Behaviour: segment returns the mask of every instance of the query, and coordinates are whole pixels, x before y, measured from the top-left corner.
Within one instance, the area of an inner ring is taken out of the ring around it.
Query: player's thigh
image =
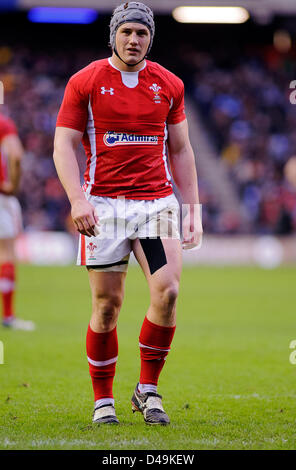
[[[126,272],[117,272],[113,271],[103,272],[105,271],[100,272],[90,269],[89,268],[88,273],[93,302],[104,301],[109,301],[114,303],[119,306],[122,302],[124,295],[124,289],[126,274]]]
[[[165,259],[161,267],[151,274],[149,263],[149,254],[144,252],[139,239],[133,240],[133,252],[143,271],[149,286],[151,294],[156,293],[165,289],[169,288],[178,290],[182,267],[182,250],[180,240],[169,238],[165,238],[161,240],[165,255]],[[158,245],[156,242],[155,247],[159,250]],[[151,249],[153,250],[153,245],[151,245]],[[161,252],[158,256],[162,256]]]
[[[15,252],[14,245],[15,241],[14,238],[9,238],[3,239],[5,238],[0,238],[0,262],[1,264],[5,262],[15,262]]]

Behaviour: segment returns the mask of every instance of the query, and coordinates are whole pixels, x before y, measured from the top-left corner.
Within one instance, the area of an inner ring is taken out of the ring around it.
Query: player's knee
[[[164,301],[170,311],[174,306],[175,306],[179,290],[178,285],[176,284],[172,284],[165,289],[164,296]]]
[[[114,294],[106,296],[100,295],[99,294],[93,297],[93,312],[96,316],[100,318],[101,323],[107,328],[115,321],[116,321],[119,313],[122,302],[122,296],[118,294]]]
[[[157,295],[155,300],[158,305],[159,308],[165,313],[170,314],[174,308],[175,306],[179,290],[179,288],[178,283],[171,283],[162,289]]]

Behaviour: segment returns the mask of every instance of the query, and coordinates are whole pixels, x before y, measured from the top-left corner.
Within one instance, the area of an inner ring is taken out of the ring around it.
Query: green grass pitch
[[[114,389],[119,426],[96,426],[91,424],[93,398],[85,352],[85,335],[90,313],[90,299],[87,275],[84,269],[73,267],[44,267],[20,266],[19,271],[19,289],[17,295],[17,309],[20,317],[34,320],[39,328],[34,332],[8,331],[0,326],[0,339],[4,344],[4,364],[0,366],[0,449],[7,449],[175,449],[295,449],[295,390],[296,366],[290,363],[290,342],[296,338],[295,309],[295,268],[281,268],[268,271],[257,268],[184,268],[178,305],[178,321],[173,346],[159,381],[159,391],[163,396],[163,403],[171,419],[170,427],[150,427],[144,424],[142,416],[131,412],[130,399],[139,375],[138,335],[149,300],[147,286],[139,267],[131,266],[127,278],[125,299],[118,325],[119,341],[119,357]]]

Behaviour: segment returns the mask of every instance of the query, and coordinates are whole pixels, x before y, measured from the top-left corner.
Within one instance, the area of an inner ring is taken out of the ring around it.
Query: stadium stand
[[[26,230],[64,230],[72,227],[68,222],[69,205],[63,189],[58,181],[52,158],[53,150],[53,138],[56,122],[56,117],[63,95],[66,82],[70,76],[93,59],[91,52],[86,53],[82,52],[75,55],[75,59],[65,52],[57,53],[53,55],[45,52],[34,52],[24,47],[0,48],[1,78],[4,85],[5,93],[5,104],[1,107],[2,112],[7,113],[14,119],[18,126],[19,132],[25,148],[25,153],[23,161],[23,174],[19,196],[24,216],[24,223]],[[83,171],[83,153],[81,148],[80,154],[81,162],[81,168]]]
[[[218,154],[225,163],[248,218],[248,232],[262,234],[288,234],[296,231],[296,190],[285,178],[284,173],[285,164],[296,152],[295,126],[296,122],[296,107],[290,103],[290,83],[296,75],[296,66],[295,57],[277,53],[272,46],[248,52],[245,56],[233,57],[230,63],[212,54],[191,51],[190,63],[195,65],[191,90],[200,115],[207,126],[210,140],[214,143]],[[243,231],[243,226],[238,225],[235,229],[239,232]],[[224,229],[211,225],[212,231]]]

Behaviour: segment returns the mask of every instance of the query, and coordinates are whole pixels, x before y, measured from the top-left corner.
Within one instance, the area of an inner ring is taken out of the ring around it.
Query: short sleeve
[[[174,85],[172,92],[172,96],[171,107],[168,115],[167,122],[169,124],[177,124],[185,120],[186,118],[184,100],[184,84],[179,78]]]
[[[72,78],[70,79],[66,87],[63,100],[57,117],[56,127],[65,127],[74,129],[79,131],[84,132],[86,127],[88,116],[88,95],[85,94],[83,90],[79,90],[77,85]]]
[[[6,136],[11,135],[17,135],[18,133],[16,127],[14,123],[10,118],[4,117],[0,115],[0,143]]]

